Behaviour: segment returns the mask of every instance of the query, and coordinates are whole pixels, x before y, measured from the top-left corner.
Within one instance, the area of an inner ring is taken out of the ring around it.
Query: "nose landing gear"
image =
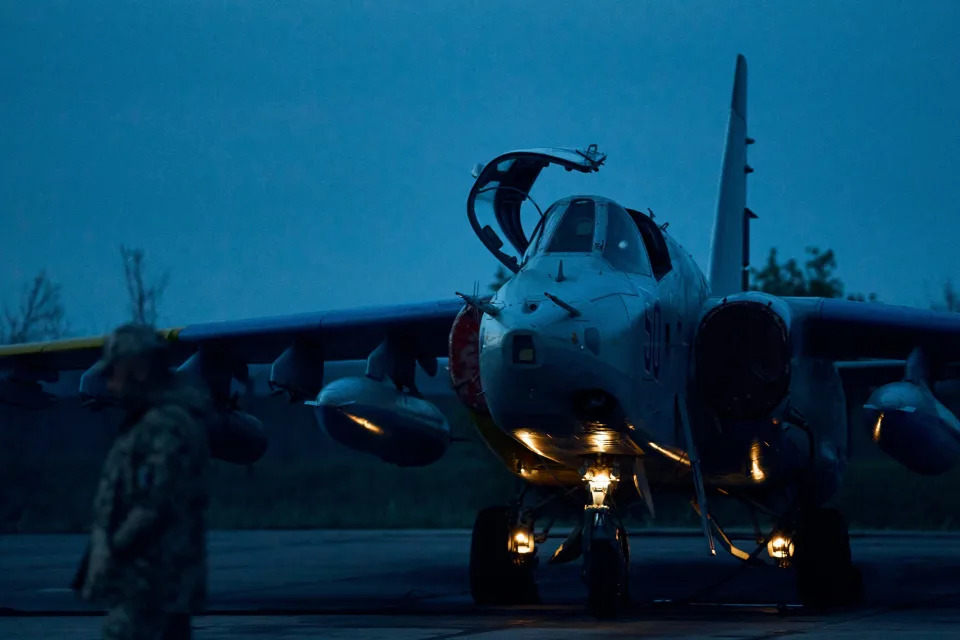
[[[614,508],[612,494],[620,479],[618,464],[601,459],[586,463],[580,472],[588,491],[588,503],[584,507],[582,521],[549,560],[551,564],[570,562],[582,556],[582,578],[587,586],[589,611],[597,617],[608,618],[619,614],[629,605],[629,560],[630,552],[626,529]],[[550,527],[538,534],[534,532],[534,517],[540,507],[524,508],[521,500],[510,506],[489,507],[478,514],[473,530],[470,561],[470,585],[474,602],[483,605],[539,604],[540,600],[534,576],[538,562],[536,546],[545,541]]]
[[[588,466],[583,477],[588,486],[591,502],[585,508],[581,539],[583,562],[582,576],[588,588],[588,608],[593,615],[604,618],[616,616],[624,610],[629,602],[629,546],[625,528],[613,508],[612,501],[613,488],[619,480],[618,467],[599,461]]]

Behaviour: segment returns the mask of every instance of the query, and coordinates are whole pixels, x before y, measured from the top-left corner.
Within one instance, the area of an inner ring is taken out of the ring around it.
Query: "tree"
[[[169,273],[165,270],[153,282],[149,281],[145,271],[145,251],[141,248],[128,248],[122,245],[120,248],[130,305],[130,317],[132,322],[153,326],[157,322],[159,304],[169,280]]]
[[[13,344],[61,338],[68,332],[68,326],[65,320],[65,312],[61,297],[61,287],[50,279],[45,271],[41,271],[29,282],[23,288],[18,309],[12,312],[5,304],[2,321],[0,323],[0,343]]]
[[[833,250],[822,251],[815,247],[807,247],[806,252],[808,257],[802,269],[794,257],[782,264],[778,262],[776,247],[771,249],[764,267],[760,269],[751,269],[753,282],[750,288],[779,296],[816,297],[838,298],[844,295],[844,286],[841,280],[834,275],[837,264]],[[849,300],[868,301],[874,302],[878,299],[873,292],[868,296],[857,293],[846,296]]]
[[[947,279],[944,283],[943,288],[943,302],[931,304],[931,308],[937,310],[942,310],[960,312],[960,296],[954,286],[952,280]]]
[[[494,279],[488,287],[491,292],[496,293],[513,275],[501,265],[499,265],[494,275]]]

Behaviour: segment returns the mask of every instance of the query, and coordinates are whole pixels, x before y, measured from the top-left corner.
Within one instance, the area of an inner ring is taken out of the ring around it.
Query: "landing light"
[[[612,481],[610,475],[605,471],[600,471],[595,474],[588,472],[585,477],[589,484],[592,491],[606,491],[609,487]]]
[[[512,543],[513,551],[519,554],[528,554],[534,552],[534,537],[524,530],[518,530],[513,534]]]
[[[794,554],[794,545],[791,538],[783,534],[779,534],[772,537],[767,544],[767,551],[771,558],[777,560],[778,564],[782,566],[786,566]]]
[[[602,507],[612,483],[619,481],[619,478],[616,473],[603,469],[589,469],[582,478],[588,483],[594,507]]]

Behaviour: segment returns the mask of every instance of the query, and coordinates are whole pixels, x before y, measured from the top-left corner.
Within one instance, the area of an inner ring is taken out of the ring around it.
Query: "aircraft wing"
[[[273,362],[294,344],[306,344],[325,361],[366,359],[388,336],[402,337],[421,357],[446,357],[448,338],[452,323],[464,303],[459,298],[439,301],[308,313],[294,315],[198,324],[162,331],[170,343],[176,359],[182,362],[200,350],[216,354],[217,359],[235,364],[261,364]],[[0,371],[11,377],[29,380],[55,381],[57,372],[87,369],[100,358],[104,337],[89,337],[0,347]]]
[[[875,362],[877,367],[892,366],[891,360],[905,360],[913,349],[920,347],[926,349],[929,355],[945,363],[960,361],[960,313],[836,299],[816,298],[783,298],[788,304],[802,333],[800,339],[803,351],[807,355],[841,361],[861,361],[860,368],[869,368],[872,364],[866,359],[887,359],[889,362]]]
[[[286,316],[191,325],[180,330],[176,341],[194,348],[207,343],[227,349],[231,355],[251,364],[272,362],[296,339],[305,339],[321,345],[325,361],[365,359],[388,334],[401,333],[415,340],[420,354],[436,357],[447,356],[449,333],[453,320],[465,303],[460,298],[441,301],[361,308]]]

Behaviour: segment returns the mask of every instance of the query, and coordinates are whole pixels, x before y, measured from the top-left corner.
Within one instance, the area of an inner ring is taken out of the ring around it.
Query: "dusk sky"
[[[742,52],[748,63],[748,132],[758,143],[750,148],[749,206],[760,216],[753,224],[752,259],[759,265],[772,245],[784,256],[801,257],[808,244],[835,249],[847,291],[876,292],[884,302],[928,306],[946,277],[960,278],[960,2],[464,2],[456,1],[336,2],[8,2],[0,3],[0,301],[14,304],[23,284],[43,268],[62,286],[69,321],[76,333],[98,333],[125,319],[126,303],[118,245],[125,243],[145,247],[151,267],[171,270],[160,321],[165,325],[441,298],[488,283],[498,264],[472,233],[464,211],[473,165],[515,148],[598,144],[609,158],[599,174],[546,173],[532,194],[542,207],[569,193],[597,193],[644,211],[648,206],[705,269],[736,55]]]

